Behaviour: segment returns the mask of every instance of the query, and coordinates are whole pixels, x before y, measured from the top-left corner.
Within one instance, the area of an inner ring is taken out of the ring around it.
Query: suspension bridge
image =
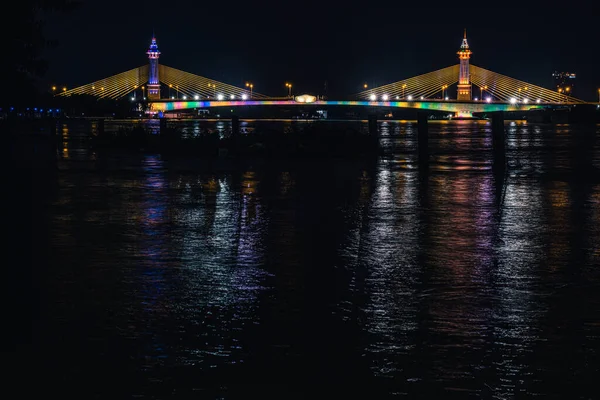
[[[457,117],[470,117],[475,113],[501,111],[526,111],[535,109],[571,106],[587,102],[566,94],[544,88],[470,64],[471,51],[467,43],[466,31],[458,53],[459,64],[363,91],[342,100],[324,100],[312,95],[283,98],[270,96],[253,91],[253,84],[248,83],[242,88],[163,65],[158,63],[160,52],[154,37],[147,52],[150,63],[134,69],[59,93],[58,96],[89,95],[102,99],[118,99],[128,96],[134,101],[140,100],[148,101],[150,113],[163,113],[171,111],[200,108],[258,106],[290,106],[311,104],[317,106],[345,106],[407,108],[442,111],[452,113]],[[449,99],[448,89],[456,85],[457,99]],[[473,96],[474,87],[479,96]]]

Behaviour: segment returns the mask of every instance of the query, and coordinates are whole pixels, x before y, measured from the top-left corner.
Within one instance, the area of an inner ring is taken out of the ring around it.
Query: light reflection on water
[[[381,142],[387,153],[374,162],[336,161],[301,161],[285,163],[243,163],[221,170],[197,169],[153,155],[101,158],[73,145],[59,162],[58,189],[51,199],[49,241],[53,249],[46,268],[45,316],[36,343],[50,366],[45,375],[56,391],[63,380],[75,381],[100,395],[124,394],[151,397],[185,397],[198,392],[210,398],[259,394],[289,398],[319,390],[340,395],[432,397],[484,397],[507,398],[535,395],[559,398],[561,390],[569,389],[572,398],[592,398],[596,392],[590,388],[600,367],[597,354],[600,343],[600,271],[600,181],[589,165],[599,165],[600,150],[575,127],[507,122],[509,172],[503,176],[491,174],[490,125],[482,122],[431,123],[429,170],[416,168],[416,124],[387,121],[381,123]],[[227,129],[217,123],[210,128],[217,132]]]

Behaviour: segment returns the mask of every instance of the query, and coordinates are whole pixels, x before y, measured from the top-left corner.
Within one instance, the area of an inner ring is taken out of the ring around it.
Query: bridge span
[[[470,117],[475,113],[482,113],[500,111],[523,111],[560,106],[564,108],[565,104],[535,103],[531,104],[517,103],[469,101],[471,102],[446,100],[442,101],[430,100],[400,101],[373,101],[317,100],[310,102],[301,102],[294,100],[243,100],[237,101],[155,101],[150,103],[150,111],[155,112],[165,112],[189,109],[200,109],[218,107],[276,106],[339,106],[380,107],[401,108],[450,112],[459,117]]]

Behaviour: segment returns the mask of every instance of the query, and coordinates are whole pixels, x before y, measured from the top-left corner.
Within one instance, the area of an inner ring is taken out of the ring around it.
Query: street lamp
[[[447,89],[448,85],[442,85],[441,90],[442,88],[442,99],[446,98],[444,96],[444,91]]]
[[[172,89],[173,85],[171,84],[169,84],[169,97],[172,98]]]
[[[367,89],[368,87],[367,83],[366,83],[363,85],[364,89]],[[599,90],[600,92],[600,89]]]
[[[403,84],[402,89],[402,97],[405,98],[405,89],[407,85],[405,84]]]
[[[565,102],[568,102],[568,94],[566,94],[570,91],[570,87],[568,85],[565,89]]]
[[[52,86],[52,91],[55,92],[56,90],[56,86]],[[599,91],[600,93],[600,90]]]
[[[562,88],[558,88],[559,97],[560,95],[563,91],[563,89]],[[559,99],[560,101],[560,96]]]
[[[246,84],[247,85],[245,86],[250,88],[250,98],[252,98],[253,83],[251,83],[247,82]]]
[[[208,87],[213,89],[213,97],[217,96],[216,95],[216,85],[214,84],[208,83]]]
[[[487,85],[483,85],[485,86],[480,86],[480,98],[483,99],[483,90],[487,90],[488,86],[487,88]]]
[[[291,91],[292,85],[291,83],[287,83],[285,84],[288,89],[288,97],[291,97]]]
[[[64,87],[62,88],[63,92],[66,92],[68,90],[66,89],[68,88]]]

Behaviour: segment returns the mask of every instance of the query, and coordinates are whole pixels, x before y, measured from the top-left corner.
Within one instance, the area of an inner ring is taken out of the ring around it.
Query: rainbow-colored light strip
[[[244,101],[175,101],[167,102],[163,101],[151,103],[152,110],[165,112],[188,109],[198,108],[264,106],[305,106],[309,105],[320,106],[347,106],[380,107],[406,108],[432,110],[444,111],[457,113],[461,115],[470,115],[477,112],[510,111],[524,111],[544,107],[544,104],[527,104],[495,103],[474,102],[438,101],[316,101],[312,103],[302,103],[291,100],[248,100]]]

